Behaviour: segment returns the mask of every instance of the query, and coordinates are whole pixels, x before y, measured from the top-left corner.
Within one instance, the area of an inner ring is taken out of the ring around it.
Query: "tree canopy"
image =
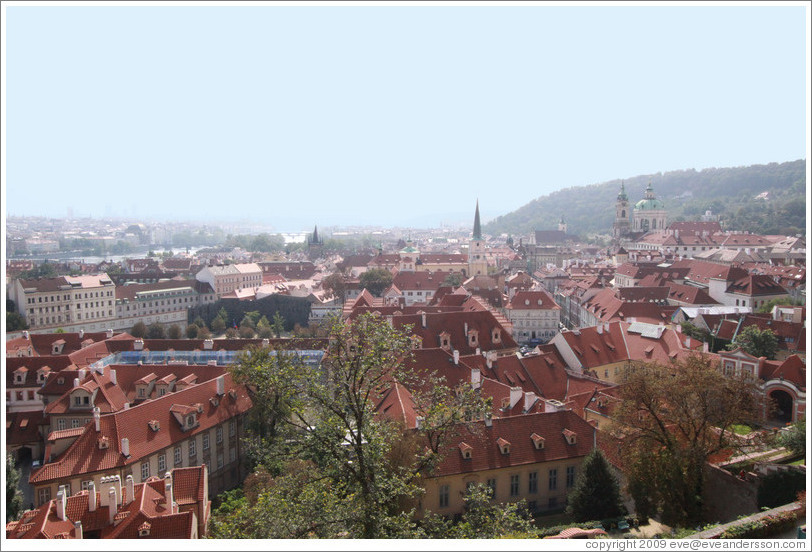
[[[381,268],[379,269],[370,269],[362,273],[360,277],[360,286],[367,289],[374,296],[379,297],[386,288],[390,286],[393,280],[392,273],[388,270]]]
[[[455,423],[464,423],[466,414],[483,410],[484,403],[469,385],[453,390],[440,378],[427,374],[416,375],[411,368],[412,340],[408,329],[395,329],[382,318],[367,313],[351,321],[334,320],[330,329],[327,350],[318,369],[311,368],[292,350],[271,351],[268,347],[249,349],[232,368],[235,380],[246,384],[255,406],[248,425],[248,450],[257,468],[268,472],[262,493],[269,498],[265,507],[281,511],[278,515],[291,518],[290,527],[299,527],[299,520],[311,519],[319,526],[310,528],[318,536],[345,534],[357,538],[395,538],[415,535],[417,529],[412,514],[422,490],[420,479],[434,467],[441,444]],[[376,403],[397,386],[411,393],[418,413],[424,419],[419,429],[407,429],[399,422],[379,415],[375,410]],[[300,501],[292,494],[282,502],[277,502],[286,485],[289,465],[299,466]],[[243,511],[245,524],[273,513]],[[321,512],[307,512],[315,507],[329,507],[329,522]],[[251,528],[259,534],[267,534],[268,528]],[[243,506],[252,510],[265,502]]]
[[[759,329],[758,326],[752,325],[746,327],[740,331],[733,341],[727,348],[733,350],[740,348],[749,354],[756,357],[765,357],[770,360],[774,360],[778,350],[779,343],[778,338],[772,330],[768,328],[763,330]]]
[[[596,448],[587,455],[581,467],[573,489],[568,496],[567,512],[576,521],[585,521],[618,517],[623,513],[618,482],[602,452]]]
[[[629,488],[639,514],[647,518],[659,510],[665,523],[683,525],[700,521],[702,508],[703,466],[710,455],[728,447],[735,447],[737,443],[730,428],[736,423],[750,423],[758,417],[760,396],[755,381],[724,376],[710,356],[696,354],[684,360],[666,365],[653,363],[627,368],[619,390],[620,403],[615,410],[615,419],[618,423],[613,432],[619,441],[629,480]]]

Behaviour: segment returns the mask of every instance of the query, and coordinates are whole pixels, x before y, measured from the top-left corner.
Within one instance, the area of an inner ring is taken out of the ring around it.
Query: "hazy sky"
[[[9,215],[103,215],[262,221],[280,230],[309,230],[315,225],[433,225],[471,219],[477,197],[486,220],[558,189],[659,172],[789,161],[807,157],[807,2],[757,6],[652,6],[448,5],[279,6],[254,3],[244,6],[37,6],[4,2],[5,108],[4,211]]]

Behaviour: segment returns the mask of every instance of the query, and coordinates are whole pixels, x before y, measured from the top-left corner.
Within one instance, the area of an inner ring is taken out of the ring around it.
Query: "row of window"
[[[71,294],[66,294],[61,297],[57,295],[30,297],[27,300],[27,304],[62,301],[71,301]],[[91,292],[79,293],[72,297],[74,300],[79,299],[85,299],[103,297],[113,297],[113,291],[104,291],[100,292]]]
[[[528,473],[527,484],[527,494],[537,494],[539,489],[539,472],[535,471]],[[509,497],[520,497],[520,474],[511,474],[509,481]],[[439,487],[439,507],[444,508],[448,507],[450,502],[450,485],[446,484]],[[554,491],[558,489],[558,468],[548,469],[548,480],[547,487],[549,491]],[[566,468],[566,488],[570,489],[574,486],[575,478],[575,466],[570,466]],[[497,478],[488,478],[486,484],[491,491],[491,497],[497,497]],[[467,485],[467,490],[474,486],[476,482],[469,482]]]

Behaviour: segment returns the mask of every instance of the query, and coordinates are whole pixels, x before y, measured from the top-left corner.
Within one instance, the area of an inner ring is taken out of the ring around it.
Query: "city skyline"
[[[5,3],[4,216],[73,216],[259,222],[283,231],[325,226],[437,226],[467,221],[478,197],[485,222],[555,190],[668,171],[784,162],[807,157],[808,87],[806,9],[800,2],[779,6],[692,6],[655,3],[635,7],[526,4],[511,6],[427,6],[387,3],[359,6],[280,5],[147,7],[137,3],[48,7]]]

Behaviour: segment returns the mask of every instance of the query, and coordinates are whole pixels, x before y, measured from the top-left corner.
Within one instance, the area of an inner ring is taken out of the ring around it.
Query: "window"
[[[190,459],[196,456],[196,440],[193,439],[189,441],[188,448],[188,455]]]
[[[574,486],[575,478],[575,466],[570,466],[566,468],[566,487],[569,489]]]
[[[492,478],[487,480],[487,485],[491,492],[491,498],[495,498],[496,494],[496,478]]]
[[[205,451],[209,450],[210,446],[210,441],[209,434],[205,432],[202,436],[202,447],[204,451]]]
[[[222,426],[217,426],[216,431],[216,443],[222,443],[223,439],[223,430]]]
[[[235,436],[236,432],[236,422],[232,419],[229,423],[229,436],[231,437]]]
[[[150,467],[149,462],[145,462],[141,464],[141,481],[143,482],[147,480],[150,476]]]
[[[71,427],[72,429],[81,427],[80,426],[81,419],[72,419],[71,422]]]
[[[224,459],[223,452],[221,451],[217,453],[217,470],[222,469],[222,468],[224,464]]]
[[[441,485],[439,488],[439,508],[445,508],[449,506],[449,485]]]
[[[86,491],[89,490],[90,484],[94,481],[92,480],[85,480],[81,482],[81,489],[82,491]]]
[[[182,463],[182,448],[181,446],[177,446],[174,450],[174,462],[175,466],[180,466]]]
[[[231,447],[229,451],[229,459],[230,463],[232,463],[236,461],[237,454],[236,453],[236,447]]]
[[[62,430],[66,429],[66,420],[63,418],[59,418],[57,421],[57,428],[58,430]]]
[[[557,469],[550,469],[549,472],[549,484],[548,489],[552,491],[557,489]]]
[[[39,506],[49,501],[51,497],[51,493],[50,488],[41,488],[38,492],[38,500]]]
[[[538,492],[538,472],[530,472],[528,476],[528,493],[534,494]]]
[[[510,497],[514,497],[519,495],[519,474],[515,475],[511,475],[510,480]]]

